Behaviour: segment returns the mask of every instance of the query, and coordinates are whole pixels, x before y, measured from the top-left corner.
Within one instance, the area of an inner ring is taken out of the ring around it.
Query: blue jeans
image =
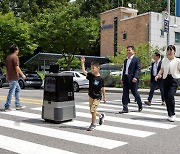
[[[15,91],[15,104],[16,106],[20,105],[19,97],[20,89],[21,91],[19,84],[17,80],[12,80],[10,81],[9,82],[9,87],[10,87],[6,102],[5,107],[6,108],[10,107],[11,105],[12,96]]]

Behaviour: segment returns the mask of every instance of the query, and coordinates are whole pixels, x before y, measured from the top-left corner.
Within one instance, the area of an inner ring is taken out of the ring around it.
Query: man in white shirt
[[[123,110],[118,113],[125,113],[129,112],[128,109],[128,104],[130,100],[129,97],[129,91],[130,89],[137,102],[138,106],[138,111],[141,112],[142,110],[142,102],[139,94],[137,90],[138,88],[139,79],[140,67],[140,63],[139,59],[135,56],[134,55],[135,51],[133,46],[128,46],[127,49],[127,59],[125,59],[123,69],[124,67],[122,76],[123,90],[122,102],[123,104]]]

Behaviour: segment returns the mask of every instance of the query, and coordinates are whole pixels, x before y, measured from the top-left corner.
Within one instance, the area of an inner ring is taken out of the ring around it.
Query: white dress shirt
[[[154,61],[153,68],[153,76],[156,76],[158,72],[157,73],[159,62],[159,61],[155,62]]]
[[[128,74],[128,69],[132,59],[134,56],[133,54],[130,58],[127,58],[126,68],[125,73],[127,76]]]
[[[163,58],[161,68],[163,68],[164,72],[163,73],[163,79],[165,79],[169,73],[170,74],[171,74],[174,79],[179,79],[180,77],[180,59],[175,57],[173,58],[175,59],[170,60],[167,58]]]

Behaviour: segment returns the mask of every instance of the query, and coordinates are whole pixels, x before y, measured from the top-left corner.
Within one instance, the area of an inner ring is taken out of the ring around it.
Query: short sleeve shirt
[[[17,71],[16,73],[16,66],[19,66],[19,60],[18,56],[17,56],[13,54],[9,55],[6,59],[6,66],[7,74],[6,74],[8,78],[9,82],[11,80],[18,80],[19,79],[19,75]]]
[[[102,98],[102,94],[101,90],[103,86],[104,88],[104,81],[102,77],[100,76],[95,76],[91,73],[90,72],[87,74],[87,78],[89,81],[89,96],[94,99],[100,99]]]

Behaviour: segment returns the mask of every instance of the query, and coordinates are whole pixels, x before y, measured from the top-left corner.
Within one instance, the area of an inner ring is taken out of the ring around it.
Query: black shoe
[[[123,109],[123,110],[119,112],[120,114],[127,113],[130,111],[126,110]]]
[[[143,108],[141,106],[140,108],[139,106],[138,111],[141,112]]]
[[[99,125],[102,125],[104,122],[105,115],[106,114],[102,113],[100,118],[99,119]]]
[[[161,104],[161,105],[165,105],[165,104],[164,100]]]
[[[151,102],[149,101],[148,101],[143,102],[147,105],[151,106]]]

